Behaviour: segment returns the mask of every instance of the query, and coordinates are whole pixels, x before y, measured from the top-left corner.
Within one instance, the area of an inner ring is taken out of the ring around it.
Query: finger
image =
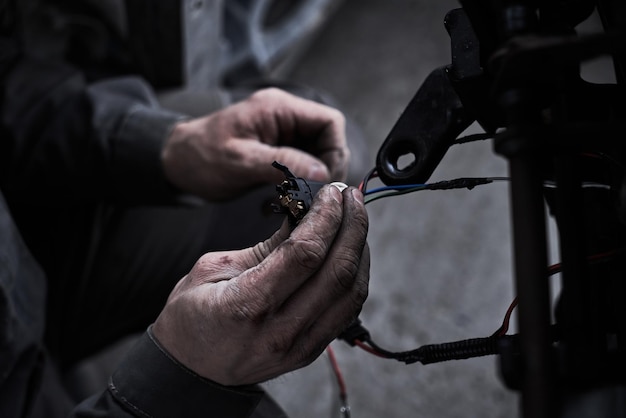
[[[262,262],[270,253],[276,249],[279,244],[289,237],[291,229],[286,218],[280,229],[273,234],[270,238],[257,244],[253,247],[247,248],[240,251],[240,264],[244,271],[253,268]]]
[[[273,146],[255,141],[236,139],[229,144],[229,148],[234,154],[245,156],[245,161],[242,165],[246,167],[246,175],[254,179],[258,182],[274,183],[278,183],[284,180],[284,174],[272,166],[272,161],[277,161],[286,166],[297,176],[310,180],[321,182],[329,182],[331,178],[328,168],[321,160],[310,154],[294,148]]]
[[[205,254],[198,259],[188,276],[189,280],[183,280],[185,287],[196,286],[205,283],[216,283],[220,281],[231,279],[238,276],[245,271],[256,266],[261,262],[283,241],[289,236],[290,230],[287,220],[285,220],[281,228],[277,231],[268,239],[259,243],[254,246],[240,250],[220,251],[210,252]]]
[[[318,155],[320,159],[329,169],[329,173],[330,181],[346,181],[348,173],[350,154],[349,150],[347,148],[343,150],[332,150],[324,152]]]
[[[333,300],[326,310],[314,314],[310,321],[305,321],[299,313],[288,310],[281,310],[280,314],[272,316],[272,322],[262,337],[260,343],[270,347],[279,352],[286,353],[282,361],[290,365],[290,368],[297,368],[306,366],[318,357],[328,344],[347,328],[358,315],[368,294],[369,272],[370,262],[368,245],[366,245],[360,258],[359,268],[352,288],[342,296]]]
[[[326,346],[336,338],[357,318],[368,295],[370,260],[369,248],[366,244],[361,257],[361,263],[352,289],[328,307],[325,311],[321,312],[317,320],[311,324],[309,328],[303,329],[294,346],[295,348],[293,355],[302,355],[301,353],[312,353],[323,350]]]
[[[286,145],[302,149],[320,158],[328,168],[330,173],[330,180],[344,180],[348,165],[349,155],[347,144],[345,124],[345,118],[340,111],[325,105],[298,97],[277,89],[267,89],[256,93],[251,98],[251,106],[263,106],[266,112],[271,113],[271,117],[264,117],[259,123],[257,130],[261,135],[261,141],[275,145]]]
[[[349,187],[343,193],[344,218],[340,229],[323,265],[315,276],[293,294],[281,311],[280,316],[306,318],[308,322],[302,320],[299,325],[305,329],[317,320],[320,315],[330,309],[337,301],[345,298],[361,287],[357,283],[364,279],[359,276],[365,267],[369,268],[369,257],[364,260],[363,255],[369,255],[365,250],[368,225],[367,215],[358,190]]]
[[[314,181],[325,183],[331,181],[332,177],[326,164],[319,159],[310,154],[303,151],[287,147],[279,147],[275,149],[275,157],[274,161],[277,161],[289,168],[295,176]]]
[[[330,180],[337,181],[343,181],[346,177],[350,154],[347,144],[345,122],[345,118],[342,113],[335,109],[313,102],[308,102],[309,106],[294,106],[289,109],[294,113],[289,117],[298,120],[294,146],[302,149],[318,157],[328,167],[330,174]]]
[[[256,320],[270,312],[276,311],[290,296],[313,276],[323,265],[342,223],[343,197],[337,188],[327,185],[319,191],[308,213],[287,239],[283,240],[260,264],[244,272],[229,283],[226,297],[234,303],[244,302],[244,315]]]

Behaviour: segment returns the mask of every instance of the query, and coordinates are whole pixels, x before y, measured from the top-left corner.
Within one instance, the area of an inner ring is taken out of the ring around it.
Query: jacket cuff
[[[129,110],[115,140],[114,151],[114,175],[124,184],[124,188],[131,195],[165,197],[167,201],[178,192],[166,179],[163,170],[161,158],[161,152],[165,141],[169,136],[176,123],[186,119],[184,116],[162,109],[157,109],[141,105],[136,105]]]
[[[179,363],[160,346],[149,330],[141,338],[137,344],[126,356],[123,362],[111,377],[108,390],[119,403],[133,414],[154,417],[187,417],[191,418],[220,416],[238,418],[250,417],[265,393],[256,386],[226,387],[201,377]]]
[[[168,203],[177,197],[178,192],[166,179],[162,165],[161,156],[162,147],[177,122],[187,119],[187,116],[160,107],[153,90],[143,79],[135,77],[121,77],[91,84],[87,89],[92,108],[92,124],[93,134],[107,152],[107,174],[111,177],[107,183],[109,196],[118,198],[126,202],[161,202]]]

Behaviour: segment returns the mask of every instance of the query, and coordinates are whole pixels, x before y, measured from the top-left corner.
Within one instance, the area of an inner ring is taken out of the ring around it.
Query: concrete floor
[[[507,184],[494,184],[469,191],[425,192],[377,201],[369,205],[370,227],[369,243],[372,255],[370,296],[360,317],[379,344],[391,350],[408,350],[422,345],[490,335],[498,327],[513,296],[512,286]],[[448,0],[363,0],[358,2],[347,0],[291,75],[292,79],[328,92],[336,98],[343,110],[363,128],[372,155],[369,167],[383,140],[425,77],[435,68],[450,63],[449,39],[443,25],[446,12],[459,6],[456,1]],[[410,365],[378,358],[337,341],[333,345],[347,383],[353,417],[517,417],[517,395],[505,389],[498,376],[497,358],[492,357],[425,366]],[[325,355],[310,366],[265,385],[293,417],[339,417],[336,384]],[[450,151],[430,180],[442,180],[465,176],[506,176],[506,162],[493,154],[489,141],[456,147]]]

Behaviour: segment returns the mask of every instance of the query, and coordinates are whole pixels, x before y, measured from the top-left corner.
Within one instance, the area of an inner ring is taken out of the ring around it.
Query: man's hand
[[[369,272],[369,252],[366,242],[368,220],[360,192],[351,187],[341,192],[333,186],[324,186],[317,195],[309,212],[291,234],[286,224],[270,239],[254,247],[238,251],[208,253],[201,258],[188,275],[178,283],[153,328],[154,334],[167,351],[183,364],[200,375],[224,385],[241,385],[261,382],[306,365],[313,361],[336,336],[347,327],[358,314],[367,295]]]
[[[209,199],[228,199],[253,186],[263,183],[280,183],[283,175],[271,166],[272,161],[278,161],[287,166],[299,177],[322,182],[343,181],[347,173],[349,155],[345,135],[345,119],[339,111],[317,103],[297,97],[277,89],[266,89],[255,93],[247,99],[208,116],[180,123],[174,129],[163,148],[162,159],[166,176],[170,182],[181,189]]]

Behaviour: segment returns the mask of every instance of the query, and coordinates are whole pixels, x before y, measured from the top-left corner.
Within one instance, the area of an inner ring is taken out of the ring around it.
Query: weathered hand
[[[224,385],[240,385],[260,382],[309,364],[357,316],[366,297],[369,275],[369,252],[366,242],[368,220],[360,192],[351,187],[341,192],[335,187],[326,186],[318,194],[309,212],[291,234],[286,224],[270,239],[254,247],[238,251],[209,253],[201,257],[190,273],[178,283],[153,328],[154,336],[180,362],[200,375]]]
[[[295,175],[311,180],[323,182],[346,180],[349,155],[345,135],[345,119],[339,111],[317,103],[297,97],[277,89],[266,89],[255,93],[247,99],[208,116],[180,123],[174,129],[163,148],[162,159],[166,176],[172,184],[186,191],[194,193],[209,199],[226,199],[237,195],[244,190],[261,183],[279,183],[282,179],[282,174],[270,166],[273,161],[278,161],[288,166]]]

